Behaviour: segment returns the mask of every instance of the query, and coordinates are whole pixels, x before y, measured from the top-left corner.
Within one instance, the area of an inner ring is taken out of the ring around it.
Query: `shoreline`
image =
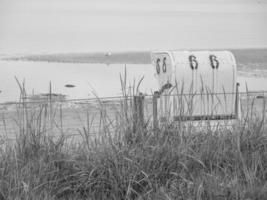
[[[50,53],[44,54],[32,54],[16,56],[7,56],[0,58],[1,60],[8,61],[22,61],[45,62],[68,63],[77,63],[100,64],[151,64],[150,57],[150,51],[115,51],[113,52],[92,52],[84,53],[86,52],[76,53],[58,53],[48,54]],[[256,64],[262,63],[267,64],[267,48],[243,48],[241,49],[225,49],[231,51],[234,55],[238,64],[248,64],[258,63]],[[202,51],[206,49],[192,49],[188,51]],[[210,49],[215,51],[224,50],[224,49]],[[181,49],[182,52],[186,49]]]

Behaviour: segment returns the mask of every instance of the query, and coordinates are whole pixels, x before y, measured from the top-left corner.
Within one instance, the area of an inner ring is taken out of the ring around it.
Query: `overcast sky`
[[[115,51],[132,50],[210,48],[236,48],[267,47],[267,27],[266,23],[267,15],[267,0],[151,0],[0,0],[0,54],[41,53],[66,52],[87,52],[113,50]]]

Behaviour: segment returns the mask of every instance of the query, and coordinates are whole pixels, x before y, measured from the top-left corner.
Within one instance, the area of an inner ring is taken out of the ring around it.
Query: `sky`
[[[261,0],[149,0],[0,0],[0,55],[12,54],[74,52],[119,51],[168,49],[215,48],[248,48],[267,47],[267,27],[266,23],[267,15],[267,0]]]

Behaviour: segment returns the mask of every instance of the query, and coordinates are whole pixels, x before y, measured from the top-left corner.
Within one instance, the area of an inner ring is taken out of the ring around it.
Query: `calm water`
[[[30,94],[34,91],[35,94],[42,93],[47,93],[49,90],[49,81],[52,81],[52,92],[61,93],[68,95],[68,98],[90,98],[95,97],[95,92],[99,97],[116,96],[121,95],[120,74],[124,74],[125,65],[115,65],[93,64],[75,64],[57,63],[35,62],[5,62],[1,61],[0,66],[6,66],[1,68],[0,79],[0,84],[2,92],[0,95],[2,103],[4,101],[16,100],[19,96],[19,88],[15,80],[15,75],[20,81],[26,80],[26,87],[29,94]],[[154,77],[154,73],[152,65],[127,65],[127,82],[133,86],[134,80],[139,81],[144,75],[145,77],[140,89],[144,92],[151,94],[151,91],[156,89],[157,83]],[[66,88],[65,84],[71,84],[77,86],[73,88]]]
[[[262,1],[236,0],[204,0],[200,3],[196,0],[181,0],[178,5],[176,0],[115,0],[111,1],[107,0],[90,1],[82,0],[27,0],[23,1],[15,0],[0,0],[0,56],[10,56],[28,54],[36,54],[62,52],[84,52],[170,49],[181,49],[200,48],[204,49],[215,48],[240,48],[267,47],[267,28],[266,24],[267,14],[267,4]],[[84,98],[93,97],[92,90],[97,91],[98,96],[107,96],[120,95],[120,85],[119,74],[124,71],[124,65],[69,64],[37,62],[14,62],[0,61],[0,91],[0,102],[18,100],[19,89],[15,81],[14,76],[21,80],[25,79],[28,93],[39,93],[48,92],[49,80],[53,85],[53,92],[66,94],[70,98]],[[145,78],[141,89],[148,93],[156,89],[156,82],[151,65],[128,65],[127,69],[130,83],[135,79],[139,80],[144,74]],[[257,78],[249,76],[240,76],[239,79],[243,90],[246,81],[252,90],[267,90],[266,78]],[[64,84],[74,84],[76,88],[65,88]]]
[[[65,94],[69,98],[90,98],[95,97],[96,94],[101,97],[116,96],[121,95],[120,75],[124,74],[125,65],[116,64],[112,65],[96,64],[76,64],[36,62],[8,61],[1,61],[0,64],[1,68],[0,79],[0,90],[3,90],[0,94],[0,102],[19,100],[19,87],[15,80],[15,76],[21,81],[25,80],[28,94],[32,94],[45,93],[49,92],[49,81],[52,81],[52,92]],[[152,94],[152,91],[158,90],[157,85],[157,80],[155,79],[153,65],[127,65],[127,81],[129,85],[133,85],[134,81],[138,82],[144,75],[144,79],[139,90],[148,94]],[[267,90],[267,78],[254,76],[242,73],[242,76],[238,76],[238,80],[241,84],[241,91],[245,91],[247,85],[249,90]],[[66,88],[65,84],[71,84],[77,86],[73,88]]]

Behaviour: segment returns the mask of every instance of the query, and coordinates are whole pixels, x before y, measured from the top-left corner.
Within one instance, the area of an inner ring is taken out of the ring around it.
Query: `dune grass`
[[[169,124],[165,124],[154,130],[148,123],[136,128],[133,123],[132,103],[125,88],[123,88],[124,98],[119,109],[116,114],[117,121],[111,131],[107,125],[109,121],[108,115],[105,111],[105,106],[99,101],[102,122],[98,137],[93,137],[90,133],[90,126],[82,127],[80,132],[82,140],[71,140],[63,133],[56,138],[51,136],[51,124],[46,122],[52,119],[47,113],[53,111],[53,107],[47,110],[43,107],[35,108],[34,112],[28,108],[26,102],[22,99],[18,114],[20,121],[17,135],[14,143],[2,143],[0,147],[0,200],[11,199],[123,199],[193,199],[267,199],[267,138],[265,122],[265,117],[258,118],[252,115],[245,115],[244,119],[228,127],[221,126],[214,129],[210,126],[200,129],[194,126],[188,126]],[[22,98],[27,94],[21,85]],[[126,85],[122,79],[122,85]]]

